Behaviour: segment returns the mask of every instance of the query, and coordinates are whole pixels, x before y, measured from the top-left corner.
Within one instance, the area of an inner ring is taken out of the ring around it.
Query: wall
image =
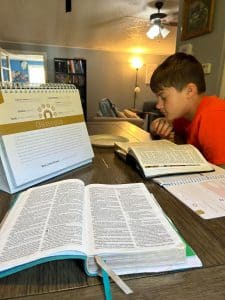
[[[206,75],[207,94],[214,94],[219,95],[220,93],[221,84],[225,58],[225,9],[224,0],[215,0],[215,6],[213,22],[213,28],[212,32],[207,34],[184,41],[180,41],[182,22],[182,11],[184,0],[180,0],[180,11],[179,26],[180,30],[178,30],[177,37],[177,51],[180,45],[187,44],[191,43],[193,47],[193,55],[202,63],[211,63],[212,65],[211,74]]]
[[[87,59],[87,109],[88,119],[96,115],[96,112],[98,108],[98,101],[106,96],[121,109],[129,107],[133,107],[133,100],[134,96],[133,92],[135,84],[135,69],[131,67],[130,61],[132,57],[137,55],[126,54],[128,53],[111,52],[83,49],[32,45],[8,43],[1,43],[0,45],[3,49],[37,52],[46,52],[47,56],[47,76],[48,82],[54,82],[54,57],[73,58],[78,57]],[[142,91],[137,95],[136,102],[136,108],[141,110],[144,101],[155,99],[154,95],[150,91],[149,85],[145,84],[145,76],[146,64],[158,64],[165,59],[165,56],[155,55],[140,55],[144,63],[143,67],[138,70],[138,84]]]

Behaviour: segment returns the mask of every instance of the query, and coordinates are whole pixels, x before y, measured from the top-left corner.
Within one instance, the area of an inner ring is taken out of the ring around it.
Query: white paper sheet
[[[178,199],[191,209],[197,214],[201,217],[205,219],[209,219],[221,217],[225,216],[225,171],[221,168],[216,167],[214,172],[197,174],[178,176],[169,176],[160,178],[156,178],[153,180],[161,185]]]

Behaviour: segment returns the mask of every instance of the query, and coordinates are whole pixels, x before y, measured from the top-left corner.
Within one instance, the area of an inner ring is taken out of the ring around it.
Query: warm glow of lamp
[[[144,54],[146,52],[145,48],[139,47],[140,48],[136,47],[133,47],[129,49],[130,51],[129,52],[134,54],[135,55]]]
[[[132,66],[137,69],[141,68],[143,65],[143,64],[142,60],[138,57],[134,57],[131,62]]]

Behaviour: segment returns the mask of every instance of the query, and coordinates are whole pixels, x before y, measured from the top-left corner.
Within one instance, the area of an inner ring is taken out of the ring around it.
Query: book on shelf
[[[153,180],[157,183],[162,186],[180,201],[192,210],[203,219],[210,219],[217,218],[225,216],[225,170],[215,165],[215,172],[193,174],[179,175],[169,176],[154,178]]]
[[[74,60],[72,59],[70,59],[68,60],[69,64],[69,73],[75,73],[75,71]]]
[[[84,72],[83,64],[81,59],[76,59],[74,60],[75,66],[75,72],[78,73],[83,74]]]
[[[10,193],[14,193],[73,169],[91,163],[94,155],[91,145],[83,113],[79,91],[73,85],[51,84],[33,87],[21,88],[8,87],[0,89],[0,189]]]
[[[66,73],[68,73],[68,64],[67,60],[57,59],[55,59],[55,72]]]
[[[193,250],[184,242],[171,222],[166,216],[154,197],[147,189],[143,183],[114,185],[92,184],[86,186],[80,179],[70,179],[31,188],[24,192],[20,193],[2,223],[0,230],[0,277],[6,276],[38,264],[59,259],[84,259],[85,270],[88,275],[98,275],[100,271],[94,258],[96,255],[103,259],[117,274],[124,274],[167,271],[197,267],[201,267],[202,263]]]
[[[145,178],[149,178],[171,174],[191,173],[200,172],[206,172],[214,170],[213,166],[208,162],[206,160],[197,148],[189,144],[182,145],[178,145],[172,142],[165,140],[153,140],[146,143],[127,143],[115,142],[115,153],[127,162],[132,164],[136,166],[137,168]]]

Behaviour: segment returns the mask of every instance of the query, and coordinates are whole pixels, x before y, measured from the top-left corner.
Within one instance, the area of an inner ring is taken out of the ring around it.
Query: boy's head
[[[173,55],[169,56],[163,63],[159,65],[153,73],[150,82],[150,87],[155,94],[159,93],[163,88],[168,87],[174,87],[178,91],[180,91],[190,83],[195,84],[197,88],[198,94],[204,93],[206,88],[205,83],[204,72],[201,64],[194,56],[179,52]]]

